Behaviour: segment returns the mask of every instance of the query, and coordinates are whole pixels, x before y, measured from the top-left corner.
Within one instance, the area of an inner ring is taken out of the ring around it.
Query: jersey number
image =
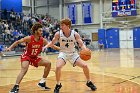
[[[67,43],[64,45],[68,48],[69,47],[69,43]]]
[[[36,55],[38,50],[39,49],[32,49],[32,55]]]

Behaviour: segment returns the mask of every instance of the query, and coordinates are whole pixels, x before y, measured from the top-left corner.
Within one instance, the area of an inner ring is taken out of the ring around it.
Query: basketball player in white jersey
[[[53,39],[46,47],[50,47],[54,45],[58,40],[60,44],[60,50],[57,61],[56,68],[56,79],[57,83],[54,90],[54,93],[59,93],[59,90],[62,86],[60,82],[61,70],[61,68],[65,65],[67,61],[72,62],[70,63],[74,66],[78,66],[82,68],[87,80],[87,81],[86,85],[91,88],[91,90],[95,91],[97,89],[95,85],[91,82],[89,74],[89,69],[86,63],[80,59],[80,58],[77,52],[76,51],[75,47],[75,43],[78,42],[80,48],[82,49],[86,49],[86,47],[83,43],[81,39],[79,34],[73,30],[71,30],[71,20],[69,19],[62,19],[60,24],[61,29],[58,33],[57,31]]]

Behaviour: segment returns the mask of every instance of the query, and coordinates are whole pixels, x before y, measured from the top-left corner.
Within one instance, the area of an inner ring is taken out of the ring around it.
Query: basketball
[[[91,50],[89,49],[84,49],[86,50],[81,50],[80,53],[80,58],[85,61],[89,61],[87,60],[91,59]]]

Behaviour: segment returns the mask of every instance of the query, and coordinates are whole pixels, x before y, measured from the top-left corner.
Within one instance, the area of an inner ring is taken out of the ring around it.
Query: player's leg
[[[22,62],[21,63],[21,70],[18,76],[17,75],[16,83],[12,89],[9,93],[18,93],[19,87],[19,85],[24,76],[28,70],[29,66],[29,61],[24,61]]]
[[[79,58],[78,58],[75,63],[75,65],[81,67],[82,68],[87,80],[90,80],[89,71],[89,69],[86,63],[84,62]]]
[[[45,67],[44,70],[43,78],[47,78],[48,75],[50,71],[51,67],[51,62],[47,60],[43,59],[42,59],[38,62],[38,66],[44,66]]]
[[[50,90],[50,88],[46,86],[46,79],[50,71],[51,67],[51,62],[47,60],[43,59],[42,59],[38,62],[38,66],[44,66],[45,68],[44,69],[44,73],[42,79],[39,81],[38,86],[45,90]]]
[[[104,49],[104,45],[102,43],[101,48],[102,51]]]
[[[63,59],[58,59],[56,65],[56,73],[55,71],[56,75],[56,78],[57,84],[60,84],[61,71],[62,67],[66,64],[65,63]]]
[[[82,68],[87,80],[87,81],[86,85],[91,88],[91,89],[95,91],[97,89],[95,85],[91,82],[89,73],[89,69],[86,63],[84,62],[79,58],[78,58],[75,63],[75,65],[81,67]]]
[[[59,90],[62,86],[60,82],[61,72],[62,67],[65,65],[65,61],[61,58],[60,57],[57,61],[56,66],[56,72],[55,70],[56,75],[56,79],[57,83],[54,90],[54,93],[59,93]]]

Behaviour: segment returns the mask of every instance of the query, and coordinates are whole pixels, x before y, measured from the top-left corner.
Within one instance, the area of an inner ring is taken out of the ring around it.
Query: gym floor
[[[60,93],[140,93],[140,49],[107,49],[102,51],[97,51],[99,50],[92,51],[92,57],[89,61],[85,62],[88,64],[90,71],[91,79],[95,84],[97,87],[97,91],[94,92],[89,89],[86,85],[86,80],[81,68],[77,67],[72,67],[72,66],[68,61],[67,63],[62,70],[62,74],[61,79],[62,87],[60,91]],[[56,83],[55,76],[55,66],[58,53],[54,55],[42,55],[43,58],[51,60],[52,63],[52,67],[48,77],[46,83],[48,87],[52,87],[50,91],[44,91],[37,87],[37,84],[41,78],[43,73],[43,67],[40,67],[36,68],[32,66],[30,66],[28,71],[21,83],[19,93],[52,93]],[[0,93],[7,93],[10,91],[14,84],[17,76],[20,71],[20,59],[19,55],[14,57],[5,57],[0,60]]]

